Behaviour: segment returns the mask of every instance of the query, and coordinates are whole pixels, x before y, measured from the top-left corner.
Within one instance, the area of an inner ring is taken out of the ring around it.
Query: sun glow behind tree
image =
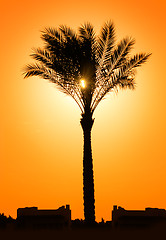
[[[143,50],[152,52],[153,54],[148,63],[139,69],[136,78],[136,90],[119,91],[118,95],[113,93],[108,94],[107,98],[99,104],[94,114],[95,122],[92,133],[96,196],[96,213],[97,221],[100,221],[102,216],[106,221],[112,219],[110,214],[113,204],[118,204],[128,209],[143,209],[147,206],[165,208],[166,193],[164,191],[166,182],[165,178],[166,166],[165,138],[166,134],[165,91],[166,86],[165,75],[165,54],[166,48],[165,41],[166,35],[163,30],[165,26],[166,1],[162,0],[152,1],[149,5],[149,0],[129,1],[127,5],[125,1],[120,0],[118,9],[116,1],[93,1],[85,0],[84,3],[76,1],[50,1],[48,5],[47,1],[20,1],[20,5],[13,1],[3,1],[1,5],[1,29],[2,37],[0,41],[1,45],[1,134],[0,138],[1,144],[1,195],[1,212],[16,218],[16,208],[34,205],[40,208],[57,208],[62,204],[71,203],[72,213],[72,218],[83,218],[82,197],[82,174],[82,130],[79,123],[80,111],[73,99],[57,90],[55,85],[36,77],[23,80],[21,70],[30,60],[29,56],[32,47],[44,46],[40,38],[40,31],[46,26],[56,27],[60,24],[67,24],[76,30],[80,23],[88,20],[93,23],[98,34],[103,21],[111,18],[115,22],[118,41],[127,35],[132,36],[136,39],[135,47],[132,52]],[[26,185],[26,192],[22,191]]]
[[[93,114],[96,108],[101,101],[109,92],[127,88],[134,89],[135,85],[135,76],[136,68],[146,62],[150,55],[145,53],[135,54],[132,58],[129,54],[135,42],[134,39],[127,37],[121,40],[116,47],[115,40],[115,31],[114,24],[110,21],[104,24],[98,37],[97,37],[93,26],[89,23],[80,26],[77,33],[72,29],[66,26],[62,25],[57,29],[47,28],[43,31],[41,37],[45,44],[45,48],[36,48],[31,55],[36,62],[32,64],[27,65],[25,69],[24,76],[26,78],[33,76],[39,76],[56,84],[59,89],[64,93],[72,97],[78,105],[81,111],[81,119],[80,121],[83,132],[84,143],[83,158],[83,182],[84,210],[85,222],[88,224],[94,224],[95,220],[95,208],[94,185],[93,166],[91,142],[91,131],[94,121]],[[86,83],[82,76],[86,76]],[[78,81],[78,77],[82,77],[79,83]]]
[[[83,79],[81,79],[80,82],[82,88],[85,88],[86,86],[86,81]]]

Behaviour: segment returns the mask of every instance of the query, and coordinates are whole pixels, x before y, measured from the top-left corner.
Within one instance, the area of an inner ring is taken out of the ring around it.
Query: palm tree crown
[[[43,49],[39,48],[34,49],[31,57],[37,61],[37,63],[26,65],[24,78],[32,76],[39,76],[54,83],[66,94],[71,96],[75,100],[83,115],[87,110],[92,114],[101,100],[105,97],[106,94],[114,89],[115,91],[119,88],[129,88],[134,89],[135,83],[135,69],[145,62],[148,58],[150,54],[141,53],[130,57],[129,53],[135,43],[134,39],[128,37],[123,39],[115,46],[115,30],[113,22],[106,22],[102,28],[99,36],[96,36],[93,26],[89,23],[83,25],[78,29],[78,33],[74,32],[71,28],[62,25],[58,29],[46,28],[42,33],[41,37],[44,41],[45,45]]]

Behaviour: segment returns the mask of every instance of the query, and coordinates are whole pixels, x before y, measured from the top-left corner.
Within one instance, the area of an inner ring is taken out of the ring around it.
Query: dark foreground
[[[154,239],[158,240],[162,239],[166,239],[166,226],[156,226],[152,228],[140,229],[124,229],[102,228],[84,228],[80,229],[78,228],[72,229],[50,230],[26,230],[12,229],[8,229],[0,230],[0,240],[4,240],[8,239],[15,240],[15,239],[20,240],[39,240],[68,239],[80,239],[78,240],[85,239],[83,240],[97,239],[106,240],[104,239],[120,240],[124,239],[131,240],[129,239],[136,240],[145,240],[143,239],[149,240]]]

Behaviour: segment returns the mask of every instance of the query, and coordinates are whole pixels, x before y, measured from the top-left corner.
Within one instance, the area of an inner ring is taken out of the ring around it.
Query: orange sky
[[[106,220],[111,220],[111,211],[114,204],[120,205],[127,209],[143,209],[147,207],[153,207],[166,208],[166,193],[165,189],[166,181],[166,93],[165,61],[166,51],[166,5],[165,0],[142,0],[138,1],[128,0],[121,0],[113,1],[107,0],[97,1],[85,0],[81,2],[77,0],[63,1],[50,0],[34,1],[14,0],[4,1],[0,0],[0,67],[1,71],[0,104],[0,164],[1,168],[0,181],[1,196],[0,201],[0,211],[15,218],[17,207],[36,206],[42,209],[47,208],[53,209],[66,204],[71,204],[72,218],[83,218],[82,167],[82,150],[83,146],[82,131],[80,124],[80,111],[74,101],[56,90],[55,86],[39,78],[35,77],[23,80],[22,69],[26,64],[31,62],[30,54],[33,47],[43,46],[40,37],[40,31],[45,27],[57,27],[61,24],[66,24],[76,29],[82,23],[89,21],[94,25],[97,32],[105,21],[112,19],[115,24],[118,40],[127,36],[133,36],[136,40],[134,52],[153,52],[149,61],[139,69],[136,77],[137,87],[135,91],[120,91],[118,95],[110,94],[98,107],[95,113],[95,122],[92,132],[92,139],[95,182],[96,218],[99,222],[102,217]]]

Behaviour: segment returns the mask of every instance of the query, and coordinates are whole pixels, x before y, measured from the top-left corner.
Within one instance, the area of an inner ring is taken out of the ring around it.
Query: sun
[[[86,87],[85,80],[83,79],[81,79],[80,82],[82,88],[85,88]]]

